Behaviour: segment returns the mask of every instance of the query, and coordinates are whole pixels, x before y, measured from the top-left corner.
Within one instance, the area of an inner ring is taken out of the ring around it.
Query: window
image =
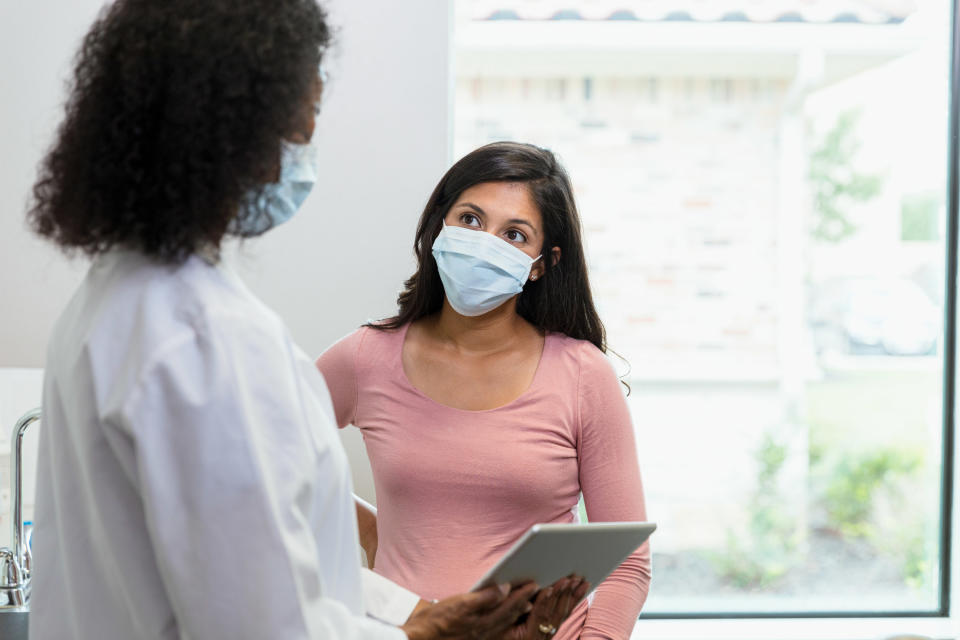
[[[905,242],[937,242],[941,236],[941,214],[945,213],[941,195],[935,192],[904,194],[901,205],[901,240]]]
[[[938,615],[947,608],[947,499],[941,480],[953,457],[945,454],[944,380],[953,380],[944,346],[950,0],[920,0],[914,3],[841,3],[797,1],[776,4],[735,2],[610,3],[538,0],[458,0],[455,12],[454,156],[496,139],[527,141],[553,149],[571,172],[582,216],[593,284],[612,348],[625,357],[650,517],[661,525],[653,540],[655,583],[644,616]],[[479,83],[501,85],[493,100],[476,90]]]

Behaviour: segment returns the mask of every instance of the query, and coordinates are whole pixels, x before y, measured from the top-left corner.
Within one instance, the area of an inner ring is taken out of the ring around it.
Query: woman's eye
[[[506,234],[507,239],[513,242],[521,243],[526,241],[527,239],[525,235],[517,230],[509,230]]]
[[[477,216],[467,213],[460,216],[460,221],[468,226],[480,227],[480,222]]]

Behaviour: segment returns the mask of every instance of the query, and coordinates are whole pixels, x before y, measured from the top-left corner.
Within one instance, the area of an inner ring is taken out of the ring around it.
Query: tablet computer
[[[591,591],[597,586],[649,537],[656,528],[656,524],[647,522],[624,522],[620,523],[559,524],[537,524],[532,526],[502,558],[472,587],[473,592],[494,584],[509,583],[513,584],[533,580],[543,588],[564,577],[575,574],[589,581]]]

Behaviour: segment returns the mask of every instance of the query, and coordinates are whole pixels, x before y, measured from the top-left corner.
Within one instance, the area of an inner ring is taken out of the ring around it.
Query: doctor
[[[67,251],[92,257],[88,274],[58,320],[50,340],[46,365],[37,495],[31,635],[32,640],[397,638],[540,638],[538,619],[566,617],[577,584],[560,593],[544,589],[531,606],[536,584],[456,596],[432,605],[372,573],[361,573],[348,464],[336,434],[326,385],[312,364],[293,343],[283,323],[218,260],[224,236],[257,236],[293,216],[315,179],[315,149],[310,145],[321,87],[318,70],[329,33],[322,10],[311,0],[119,0],[106,7],[82,43],[64,122],[40,171],[29,216],[36,231]]]

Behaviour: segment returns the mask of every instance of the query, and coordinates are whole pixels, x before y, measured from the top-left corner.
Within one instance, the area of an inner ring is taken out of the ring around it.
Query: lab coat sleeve
[[[330,596],[329,579],[319,567],[336,563],[323,553],[356,557],[356,540],[344,541],[343,531],[356,536],[353,525],[344,528],[337,477],[331,471],[330,482],[317,482],[318,470],[345,463],[331,447],[324,448],[308,419],[315,416],[287,347],[273,331],[243,317],[222,317],[212,326],[193,328],[167,340],[143,370],[120,415],[121,426],[133,440],[136,459],[135,475],[159,571],[172,604],[181,637],[208,640],[282,638],[286,640],[386,638],[405,640],[403,631],[369,618]],[[117,569],[136,572],[136,566]]]
[[[364,599],[368,615],[387,623],[399,626],[405,623],[416,605],[421,600],[419,596],[384,577],[368,569],[364,568],[362,572]]]

